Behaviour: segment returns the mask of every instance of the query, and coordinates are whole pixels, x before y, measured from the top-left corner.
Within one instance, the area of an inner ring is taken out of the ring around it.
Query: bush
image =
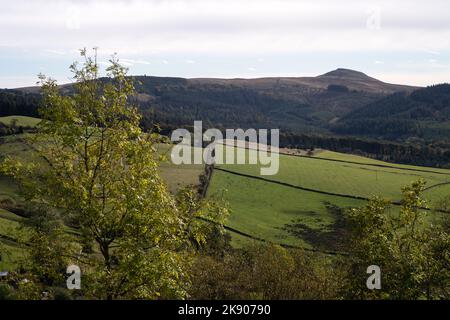
[[[190,293],[192,298],[197,299],[267,299],[271,300],[284,299],[338,299],[341,288],[342,278],[341,270],[333,259],[321,254],[310,254],[298,249],[287,249],[274,245],[259,244],[232,251],[222,259],[206,256],[198,258],[193,269],[193,279]]]
[[[0,283],[0,300],[14,300],[14,291],[12,287],[7,284],[4,284]]]

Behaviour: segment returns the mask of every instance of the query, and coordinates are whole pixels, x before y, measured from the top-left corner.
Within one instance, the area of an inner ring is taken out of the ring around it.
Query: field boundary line
[[[220,225],[226,230],[240,235],[253,240],[260,241],[266,243],[270,243],[282,246],[282,247],[294,249],[299,249],[312,252],[321,253],[332,255],[349,255],[344,252],[328,251],[324,251],[316,249],[307,248],[298,246],[281,243],[272,242],[265,239],[254,236],[239,230],[202,217],[195,217],[198,219],[206,222]],[[215,169],[220,169],[213,165],[205,165],[205,171],[207,179],[206,185],[203,188],[202,192],[199,196],[203,199],[206,198],[207,192]]]
[[[214,170],[214,166],[213,164],[211,165],[205,164],[203,176],[204,176],[204,180],[201,180],[199,185],[201,193],[200,194],[201,198],[205,198],[207,194]]]
[[[355,164],[361,165],[378,167],[395,169],[400,170],[419,172],[438,174],[445,175],[450,175],[450,173],[446,173],[438,171],[420,169],[406,168],[398,167],[391,165],[375,164],[344,160],[336,159],[332,159],[312,156],[296,155],[281,153],[284,155],[313,159],[320,160],[337,162]]]
[[[311,159],[328,161],[346,163],[363,165],[367,166],[371,166],[387,168],[410,171],[430,173],[446,175],[450,175],[450,172],[448,173],[437,171],[422,169],[417,169],[397,167],[393,165],[376,164],[372,163],[366,163],[354,161],[335,159],[326,158],[322,157],[293,154],[281,152],[278,152],[278,154],[288,156],[304,158]],[[225,146],[240,148],[251,150],[251,148],[233,145],[223,144]],[[441,169],[442,168],[428,167],[433,169]],[[402,163],[397,165],[403,165]],[[449,170],[443,168],[443,170]],[[422,168],[427,168],[426,166]],[[370,159],[372,158],[367,158]]]
[[[209,223],[218,224],[222,226],[225,230],[235,233],[248,238],[254,240],[266,243],[274,244],[275,245],[279,245],[285,248],[296,249],[297,249],[318,253],[322,253],[332,255],[348,255],[348,253],[344,252],[324,250],[315,249],[298,246],[282,243],[274,242],[258,237],[252,235],[239,230],[216,222],[202,217],[197,217],[198,219]]]
[[[438,183],[434,185],[432,185],[428,187],[424,188],[424,192],[425,191],[432,189],[436,187],[440,187],[441,186],[450,184],[450,182],[440,182],[442,183]]]
[[[318,190],[299,186],[280,181],[272,180],[260,177],[237,172],[225,169],[219,167],[215,167],[215,170],[217,170],[231,174],[244,177],[258,180],[270,183],[272,183],[300,190],[318,193],[328,195],[353,199],[358,200],[370,201],[370,198],[366,197],[352,195],[335,193],[331,192]],[[390,201],[391,204],[399,206],[402,205],[401,201]],[[450,211],[441,210],[436,208],[435,211],[443,213],[450,213]],[[425,207],[419,207],[419,209],[426,210],[433,210]]]

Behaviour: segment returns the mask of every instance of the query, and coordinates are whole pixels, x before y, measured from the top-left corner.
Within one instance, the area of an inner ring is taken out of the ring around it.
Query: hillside
[[[316,77],[279,77],[250,79],[182,78],[135,76],[138,94],[136,99],[144,115],[144,124],[150,126],[155,122],[168,126],[192,125],[193,120],[203,120],[209,125],[219,127],[277,127],[298,132],[328,132],[327,126],[341,116],[370,104],[390,94],[401,91],[412,92],[415,87],[390,84],[379,81],[360,72],[347,69],[338,69]],[[21,94],[35,98],[39,90],[35,87],[17,89]],[[61,86],[62,91],[68,94],[72,92],[71,84]],[[0,114],[3,115],[24,114],[20,112]],[[34,109],[24,115],[33,115]]]
[[[142,125],[147,130],[157,123],[168,131],[174,128],[192,126],[194,120],[204,120],[204,127],[233,128],[280,128],[283,132],[348,136],[380,139],[403,142],[411,138],[418,138],[424,146],[428,140],[441,140],[450,138],[449,85],[438,85],[426,88],[421,88],[385,83],[358,71],[346,69],[338,69],[315,77],[292,77],[240,79],[196,78],[191,79],[166,77],[134,76],[137,93],[134,100],[139,106],[143,115]],[[38,86],[13,90],[0,90],[0,116],[19,115],[36,116],[40,97]],[[71,84],[60,85],[62,93],[69,94],[74,91]]]
[[[364,135],[385,138],[390,138],[402,136],[412,137],[413,136],[429,138],[450,137],[450,84],[441,84],[417,90],[409,94],[401,92],[393,94],[347,114],[338,121],[333,128],[336,133],[358,135]]]
[[[163,123],[192,123],[193,119],[201,119],[209,122],[216,126],[267,127],[276,127],[301,132],[309,131],[326,132],[328,123],[334,121],[341,116],[378,100],[389,94],[400,91],[411,92],[415,87],[403,86],[384,83],[359,72],[345,69],[339,69],[317,77],[240,79],[210,79],[200,78],[196,79],[135,77],[141,84],[137,86],[139,94],[138,99],[145,116]]]
[[[315,77],[274,77],[250,79],[216,79],[198,78],[188,79],[188,83],[193,84],[199,84],[206,85],[208,84],[240,86],[257,90],[272,90],[277,87],[290,87],[294,88],[305,87],[312,89],[327,90],[329,85],[338,85],[347,87],[351,91],[355,91],[379,94],[388,94],[400,91],[412,91],[418,87],[385,83],[369,76],[361,72],[349,69],[339,68],[337,69]]]
[[[209,197],[223,197],[230,204],[231,214],[225,226],[231,233],[233,245],[238,246],[255,238],[282,244],[310,249],[329,250],[340,250],[338,239],[344,231],[341,221],[343,210],[364,205],[371,196],[380,195],[393,202],[393,213],[398,209],[398,202],[401,197],[400,188],[420,178],[427,182],[427,188],[424,193],[424,197],[429,200],[431,208],[436,208],[441,200],[448,196],[450,189],[450,170],[393,164],[366,158],[321,150],[310,156],[280,155],[280,170],[276,175],[261,177],[259,165],[216,165],[207,193]],[[23,200],[14,181],[7,177],[0,175],[0,245],[7,246],[13,254],[21,253],[14,240],[18,237],[17,226],[23,212]],[[164,160],[158,170],[172,192],[189,184],[195,185],[199,184],[199,177],[204,171],[203,165],[176,165]],[[31,149],[24,144],[19,135],[0,138],[0,157],[8,156],[16,156],[28,161],[37,161],[33,158]],[[157,146],[158,152],[167,156],[171,149],[170,145],[161,144]],[[430,211],[429,221],[437,221],[440,217],[440,213]],[[226,153],[234,148],[227,146]]]

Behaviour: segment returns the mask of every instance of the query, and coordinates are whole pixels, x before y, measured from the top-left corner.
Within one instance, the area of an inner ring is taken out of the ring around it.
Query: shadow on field
[[[285,224],[282,229],[290,234],[307,242],[312,245],[315,249],[324,250],[344,250],[344,243],[347,234],[346,223],[344,216],[344,208],[341,208],[328,202],[324,202],[326,209],[334,218],[334,223],[330,225],[320,224],[322,220],[318,217],[316,220],[321,228],[313,228],[305,224],[302,219],[294,219],[290,224]],[[317,213],[312,211],[305,212],[301,212],[302,216],[317,216]]]

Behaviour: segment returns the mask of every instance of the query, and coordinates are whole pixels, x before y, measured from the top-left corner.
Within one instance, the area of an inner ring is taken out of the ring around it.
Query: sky
[[[377,1],[357,0],[339,1],[323,0],[128,0],[0,0],[0,89],[35,85],[39,72],[54,78],[61,83],[72,82],[69,65],[79,58],[79,49],[98,47],[98,62],[103,68],[114,53],[133,75],[144,75],[187,77],[253,78],[272,76],[315,76],[339,68],[355,69],[386,82],[423,86],[450,81],[450,0],[381,0]]]

